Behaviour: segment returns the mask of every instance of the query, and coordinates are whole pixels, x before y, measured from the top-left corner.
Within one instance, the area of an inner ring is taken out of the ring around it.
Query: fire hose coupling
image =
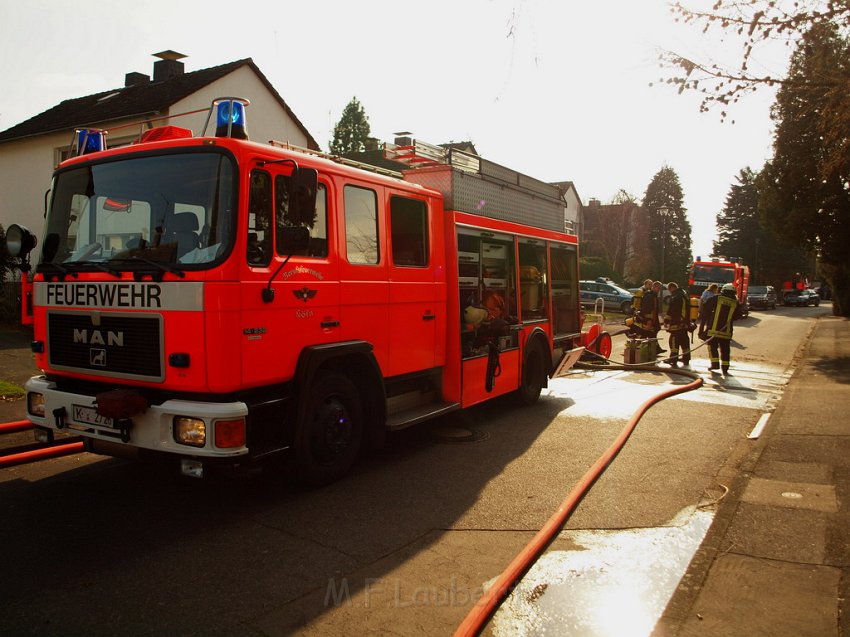
[[[53,410],[52,413],[55,419],[55,425],[57,429],[63,429],[66,425],[66,420],[67,412],[65,407],[60,407]]]

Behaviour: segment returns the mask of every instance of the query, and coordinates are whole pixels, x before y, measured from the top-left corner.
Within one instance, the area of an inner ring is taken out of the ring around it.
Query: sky
[[[126,72],[152,73],[153,53],[169,49],[183,53],[186,72],[251,57],[325,151],[345,105],[355,96],[363,104],[374,137],[390,142],[398,131],[412,131],[415,138],[434,143],[472,141],[481,156],[544,181],[573,181],[584,205],[594,198],[608,204],[621,189],[641,200],[653,176],[666,165],[679,175],[692,234],[693,255],[709,255],[716,236],[715,218],[742,168],[759,169],[771,155],[772,127],[768,112],[775,95],[764,90],[731,107],[729,121],[721,122],[719,112],[700,113],[698,95],[682,94],[658,79],[664,75],[657,58],[659,50],[666,49],[710,59],[734,59],[739,49],[674,20],[665,0],[414,0],[219,1],[126,0],[0,0],[0,81],[0,130],[6,129],[67,99],[122,87]]]

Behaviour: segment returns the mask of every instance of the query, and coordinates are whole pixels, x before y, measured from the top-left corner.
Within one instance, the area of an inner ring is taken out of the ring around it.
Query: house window
[[[74,139],[71,137],[71,142],[67,145],[61,146],[54,149],[55,164],[58,164],[74,156],[75,156],[74,147]],[[138,140],[137,136],[112,139],[107,134],[106,139],[106,145],[107,149],[111,149],[129,146]]]

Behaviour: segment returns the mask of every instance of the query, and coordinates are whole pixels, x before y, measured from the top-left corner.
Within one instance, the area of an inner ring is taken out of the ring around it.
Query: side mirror
[[[285,227],[279,229],[280,235],[280,240],[279,245],[283,253],[288,255],[309,249],[310,243],[310,233],[309,228],[302,226],[296,227]]]
[[[20,258],[25,260],[29,254],[35,247],[37,243],[37,239],[26,227],[16,224],[11,224],[6,231],[6,250],[10,256]]]

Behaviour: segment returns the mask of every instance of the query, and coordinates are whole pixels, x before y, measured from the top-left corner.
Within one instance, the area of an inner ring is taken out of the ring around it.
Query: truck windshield
[[[706,266],[695,266],[693,270],[693,277],[694,281],[703,281],[721,283],[732,283],[735,279],[734,269],[728,267]]]
[[[228,251],[232,240],[236,193],[233,162],[228,156],[214,152],[192,152],[114,160],[65,170],[55,176],[52,202],[47,221],[40,265],[51,264],[62,269],[77,263],[82,270],[88,264],[94,268],[103,268],[105,264],[113,271],[126,267],[137,268],[141,264],[175,267],[209,264]]]

